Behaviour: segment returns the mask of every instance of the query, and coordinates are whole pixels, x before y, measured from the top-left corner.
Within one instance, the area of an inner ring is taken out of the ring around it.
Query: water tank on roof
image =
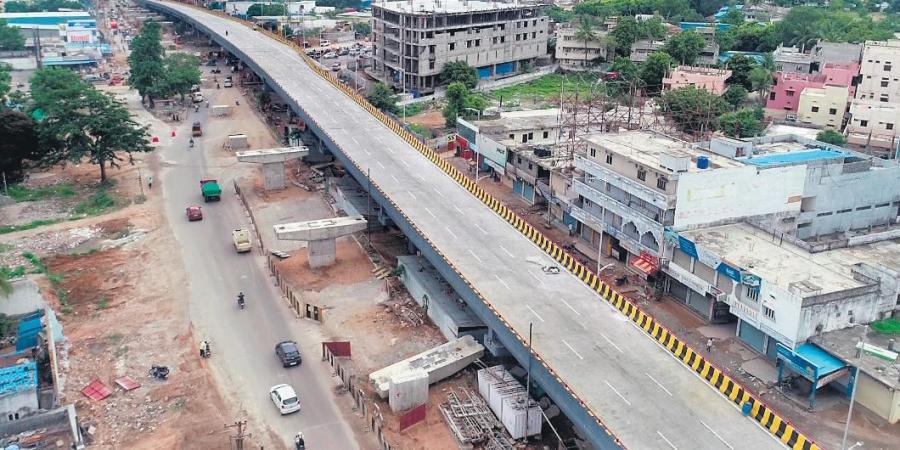
[[[707,156],[698,156],[697,159],[696,165],[698,169],[708,169],[710,164],[709,159]]]

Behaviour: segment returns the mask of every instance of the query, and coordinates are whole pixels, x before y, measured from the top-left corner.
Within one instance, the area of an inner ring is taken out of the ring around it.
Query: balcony
[[[613,212],[628,221],[633,221],[638,228],[642,232],[649,230],[661,229],[662,224],[621,203],[612,197],[588,185],[581,180],[575,179],[573,182],[573,188],[576,193]]]
[[[586,172],[603,181],[608,182],[633,195],[663,210],[671,209],[675,207],[675,196],[663,194],[614,172],[583,156],[579,155],[575,155],[575,163],[577,168]]]
[[[631,253],[637,255],[643,251],[654,255],[658,254],[658,250],[652,249],[642,244],[637,240],[610,225],[606,223],[600,218],[581,208],[573,204],[571,205],[569,214],[577,220],[595,230],[600,231],[616,238],[619,242],[619,244]]]

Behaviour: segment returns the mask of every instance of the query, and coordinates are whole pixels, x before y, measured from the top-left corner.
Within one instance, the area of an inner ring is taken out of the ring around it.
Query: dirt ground
[[[430,129],[437,129],[445,127],[445,120],[440,109],[435,110],[428,110],[418,115],[406,118],[406,122],[420,125]]]

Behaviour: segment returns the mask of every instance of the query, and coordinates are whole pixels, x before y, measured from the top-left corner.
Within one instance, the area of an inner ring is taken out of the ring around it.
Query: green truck
[[[215,179],[200,179],[201,191],[205,202],[215,201],[219,201],[221,197],[222,190],[221,188]]]

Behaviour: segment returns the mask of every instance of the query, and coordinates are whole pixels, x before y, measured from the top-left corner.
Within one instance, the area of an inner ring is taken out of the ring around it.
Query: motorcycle
[[[242,308],[242,311],[245,307],[245,300],[243,295],[239,295],[237,299],[237,302],[241,310]]]
[[[298,450],[305,450],[305,442],[304,437],[302,433],[297,433],[294,440],[295,444],[295,449]]]
[[[161,380],[166,380],[169,374],[169,369],[165,366],[159,366],[153,365],[149,371],[149,376]]]
[[[194,141],[192,138],[189,142],[189,148],[193,148],[194,146]]]
[[[211,349],[209,344],[208,341],[204,341],[201,345],[200,349],[200,353],[201,357],[207,359],[211,357]]]

